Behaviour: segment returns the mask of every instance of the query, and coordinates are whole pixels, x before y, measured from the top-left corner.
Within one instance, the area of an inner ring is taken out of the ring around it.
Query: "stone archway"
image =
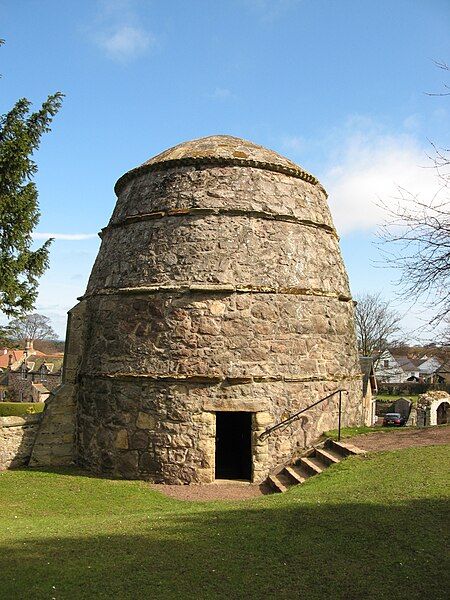
[[[450,422],[450,394],[444,391],[429,391],[421,395],[420,394],[417,407],[418,411],[422,411],[424,418],[424,425],[429,425],[431,426],[443,424]]]
[[[436,424],[439,425],[447,424],[450,420],[450,403],[446,401],[442,401],[438,406],[436,410]]]

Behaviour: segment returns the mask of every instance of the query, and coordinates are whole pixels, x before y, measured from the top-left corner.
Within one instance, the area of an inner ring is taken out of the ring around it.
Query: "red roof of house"
[[[12,363],[16,362],[22,359],[24,355],[24,350],[3,348],[4,349],[0,349],[0,368],[4,369],[7,368],[10,362],[10,356]]]

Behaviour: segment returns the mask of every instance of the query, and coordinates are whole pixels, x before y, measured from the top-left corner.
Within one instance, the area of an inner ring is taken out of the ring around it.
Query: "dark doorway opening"
[[[215,464],[215,475],[216,479],[238,479],[251,480],[251,427],[252,413],[246,412],[216,412],[216,441]]]
[[[447,402],[443,402],[438,406],[437,411],[437,425],[440,425],[447,424],[449,420],[449,416],[450,410],[449,412],[450,404]]]

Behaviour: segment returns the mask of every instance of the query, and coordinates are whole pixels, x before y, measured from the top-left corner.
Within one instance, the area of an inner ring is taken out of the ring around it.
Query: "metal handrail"
[[[321,399],[315,402],[291,416],[275,425],[267,429],[261,434],[260,433],[259,439],[263,440],[276,430],[293,422],[298,419],[301,414],[334,396],[334,395],[339,394],[339,403],[338,426],[338,441],[340,440],[341,434],[341,423],[342,401],[342,393],[348,393],[348,390],[338,389]]]

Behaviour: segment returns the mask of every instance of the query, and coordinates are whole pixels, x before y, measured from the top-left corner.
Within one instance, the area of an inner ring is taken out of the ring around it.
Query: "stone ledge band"
[[[284,174],[293,177],[298,178],[320,188],[327,198],[327,193],[316,177],[300,168],[288,167],[280,164],[241,158],[231,158],[206,156],[204,157],[188,157],[176,159],[171,159],[159,162],[148,164],[144,164],[129,171],[117,180],[114,190],[118,197],[124,185],[137,176],[149,172],[167,170],[174,167],[193,166],[197,168],[202,168],[228,166],[250,167]]]
[[[352,302],[351,296],[315,289],[290,287],[282,288],[274,288],[259,286],[237,286],[224,284],[212,285],[196,284],[198,285],[164,285],[157,284],[150,286],[145,286],[118,288],[104,288],[76,298],[80,301],[96,296],[107,295],[137,295],[142,294],[175,293],[185,294],[192,293],[219,294],[230,294],[234,293],[241,294],[247,293],[252,294],[267,294],[290,295],[332,298],[342,302]]]
[[[234,385],[258,383],[268,383],[277,382],[292,383],[323,382],[336,382],[360,380],[361,373],[346,376],[334,377],[314,376],[306,377],[298,375],[286,376],[281,375],[277,376],[255,376],[227,377],[196,375],[177,376],[173,375],[163,375],[143,373],[90,373],[80,373],[78,377],[90,379],[127,380],[134,380],[134,379],[165,383],[184,383],[199,384],[203,383],[212,385],[216,385],[222,383]]]
[[[302,219],[292,215],[273,213],[262,211],[239,209],[230,209],[218,207],[210,208],[185,208],[157,211],[135,215],[131,215],[112,223],[101,229],[98,235],[101,239],[104,233],[110,230],[135,223],[161,219],[169,217],[223,216],[234,217],[243,217],[293,223],[303,226],[323,230],[339,239],[336,230],[332,226],[307,219]]]

